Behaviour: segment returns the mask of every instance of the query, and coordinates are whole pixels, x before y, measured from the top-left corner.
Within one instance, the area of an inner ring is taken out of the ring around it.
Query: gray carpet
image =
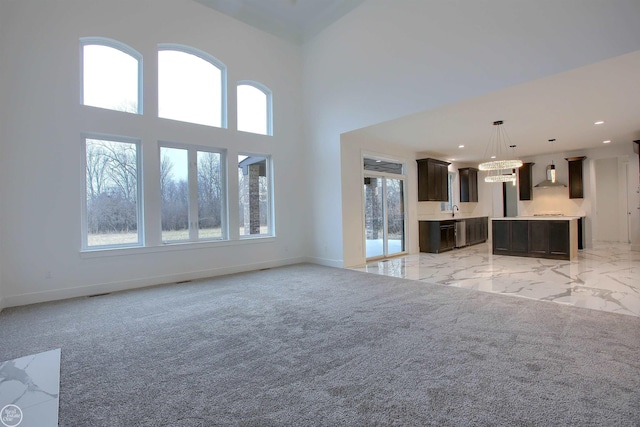
[[[640,426],[640,318],[441,286],[313,265],[299,265],[288,267],[99,296],[7,309],[0,313],[0,361],[60,347],[62,351],[61,371],[60,426],[202,426],[225,425],[256,426],[427,426],[542,426],[575,425]]]

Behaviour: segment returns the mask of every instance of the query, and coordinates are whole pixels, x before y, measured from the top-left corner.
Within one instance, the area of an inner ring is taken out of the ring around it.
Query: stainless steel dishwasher
[[[466,246],[466,222],[463,220],[456,220],[455,225],[455,247],[458,248]]]

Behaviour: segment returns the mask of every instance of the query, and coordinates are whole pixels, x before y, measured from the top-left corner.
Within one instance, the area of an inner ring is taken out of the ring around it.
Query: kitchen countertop
[[[582,218],[582,216],[577,216],[545,215],[540,216],[525,216],[511,217],[493,218],[490,219],[494,220],[565,220],[567,221]]]
[[[488,218],[488,215],[461,215],[456,213],[455,217],[452,217],[451,214],[434,217],[419,217],[419,221],[434,221],[461,220],[477,218]]]

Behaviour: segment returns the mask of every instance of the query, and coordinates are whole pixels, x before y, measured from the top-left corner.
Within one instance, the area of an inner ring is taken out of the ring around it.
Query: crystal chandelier
[[[490,171],[485,178],[485,182],[515,182],[515,173],[511,170],[521,167],[524,163],[520,160],[511,160],[505,159],[507,150],[507,145],[508,136],[502,126],[504,122],[501,120],[493,122],[494,131],[485,152],[485,157],[491,157],[491,161],[480,163],[478,169],[482,171]],[[509,145],[509,148],[515,148],[515,145]]]
[[[494,171],[490,171],[488,175],[485,178],[485,182],[511,182],[515,183],[516,179],[515,173],[507,173],[509,174],[500,173],[503,171],[497,171],[497,173],[494,173]]]

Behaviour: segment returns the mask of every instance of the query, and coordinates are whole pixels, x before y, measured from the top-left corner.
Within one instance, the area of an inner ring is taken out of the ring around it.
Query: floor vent
[[[103,296],[110,295],[111,293],[109,292],[107,293],[103,293],[90,295],[86,298],[91,298]]]

